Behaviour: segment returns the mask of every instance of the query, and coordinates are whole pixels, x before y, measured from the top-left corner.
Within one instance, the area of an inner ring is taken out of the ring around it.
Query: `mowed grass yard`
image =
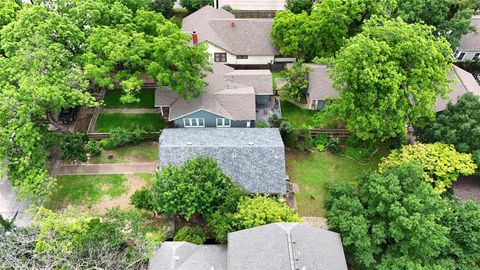
[[[376,169],[381,157],[385,155],[385,151],[380,151],[376,154],[367,162],[363,165],[349,158],[327,152],[319,152],[318,151],[301,153],[293,152],[288,152],[286,156],[287,172],[291,180],[299,185],[300,192],[295,195],[300,216],[325,216],[325,206],[324,208],[325,199],[331,184],[340,181],[356,181],[356,178],[367,171]]]
[[[97,120],[96,127],[96,132],[103,132],[107,133],[111,132],[115,128],[123,128],[129,130],[141,129],[152,132],[156,132],[164,128],[165,124],[164,118],[160,114],[156,113],[131,114],[115,113],[100,113]]]
[[[151,185],[155,178],[154,174],[139,173],[132,175],[119,175],[115,174],[109,175],[73,175],[57,176],[58,187],[51,199],[46,205],[47,208],[57,210],[71,206],[79,209],[82,211],[87,211],[95,213],[102,213],[114,207],[119,207],[125,209],[130,207],[130,197],[134,192],[142,187]]]
[[[147,90],[141,91],[134,96],[140,99],[140,101],[136,103],[123,103],[119,100],[122,95],[122,91],[118,90],[109,90],[106,94],[104,101],[104,107],[109,109],[116,108],[154,108],[155,98],[155,91]]]
[[[135,145],[130,145],[121,147],[111,150],[102,150],[100,155],[96,157],[91,157],[88,161],[89,164],[109,164],[122,163],[137,162],[135,163],[158,161],[158,144],[155,140],[155,142],[145,142]]]
[[[338,124],[338,120],[334,118],[323,124],[319,126],[316,126],[314,119],[315,114],[319,112],[317,111],[306,109],[301,108],[290,102],[286,100],[281,100],[281,109],[282,117],[289,121],[293,128],[337,128]]]

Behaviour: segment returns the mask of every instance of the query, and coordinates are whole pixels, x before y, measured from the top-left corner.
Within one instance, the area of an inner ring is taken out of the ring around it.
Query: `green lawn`
[[[138,128],[142,129],[147,131],[156,132],[164,128],[165,123],[163,118],[160,114],[156,113],[134,114],[110,113],[101,113],[97,119],[96,128],[96,132],[105,132],[107,133],[114,129],[118,127],[123,128],[130,130],[134,130]]]
[[[89,159],[88,163],[93,164],[110,164],[114,163],[143,162],[150,162],[158,160],[158,144],[155,142],[146,142],[136,145],[132,145],[121,147],[111,150],[102,150],[101,155],[96,157],[93,157]]]
[[[314,126],[313,119],[312,119],[316,112],[312,110],[303,109],[286,100],[281,100],[281,109],[282,117],[289,121],[293,128],[300,128],[303,126],[312,127]]]
[[[119,100],[122,95],[122,91],[116,90],[109,90],[106,95],[104,99],[105,108],[154,108],[155,98],[155,91],[141,91],[135,95],[135,96],[141,100],[137,103],[123,103]]]
[[[51,209],[59,209],[65,207],[66,205],[81,206],[85,206],[90,207],[97,202],[106,196],[113,199],[121,196],[127,193],[128,189],[124,181],[128,178],[124,175],[68,175],[57,177],[58,181],[58,189],[52,196],[51,201],[46,206]]]
[[[384,154],[383,150],[377,153],[365,166],[353,160],[343,156],[334,155],[329,152],[316,152],[297,153],[288,152],[286,157],[287,173],[292,181],[299,185],[300,192],[295,195],[300,216],[325,216],[324,201],[330,185],[335,182],[342,181],[355,181],[355,178],[370,169],[374,170]]]

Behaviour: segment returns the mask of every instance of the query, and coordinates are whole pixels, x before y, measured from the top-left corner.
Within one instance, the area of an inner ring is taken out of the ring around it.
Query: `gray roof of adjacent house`
[[[453,81],[450,85],[452,92],[448,93],[445,99],[438,97],[435,104],[435,111],[438,112],[443,111],[447,106],[450,101],[453,105],[457,102],[460,97],[467,93],[472,93],[476,95],[480,96],[480,86],[475,79],[472,74],[464,70],[459,67],[454,65],[452,70],[449,74],[449,79],[452,79]]]
[[[293,270],[300,269],[312,269],[347,270],[346,260],[344,254],[340,234],[326,230],[311,227],[311,226],[299,223],[275,223],[230,233],[228,236],[228,270],[256,269],[289,269]]]
[[[204,128],[198,129],[190,128],[188,129],[165,129],[162,133],[159,140],[159,167],[162,168],[170,164],[175,166],[183,164],[187,160],[200,156],[209,157],[215,159],[222,170],[249,193],[259,193],[282,194],[286,193],[286,183],[285,154],[284,145],[278,129],[238,128]]]
[[[149,262],[149,269],[160,270],[194,270],[192,269],[218,270],[227,268],[227,247],[224,245],[204,245],[202,246],[186,242],[164,242],[160,247],[156,249],[154,256],[153,255]]]
[[[228,237],[228,247],[216,245],[205,245],[199,246],[182,242],[178,243],[172,242],[165,242],[158,248],[150,261],[149,270],[195,270],[199,269],[212,270],[238,270],[251,269],[274,270],[347,270],[347,266],[340,235],[334,232],[316,228],[300,223],[274,223],[230,233]]]
[[[274,47],[270,37],[271,27],[272,29],[273,19],[236,19],[234,15],[222,9],[216,9],[211,6],[206,6],[184,18],[182,22],[182,30],[187,33],[197,32],[199,41],[207,41],[235,55],[278,55],[278,51]]]
[[[308,90],[309,98],[315,100],[326,100],[327,98],[334,99],[339,98],[339,94],[333,87],[333,82],[330,77],[327,71],[327,65],[309,64],[311,70],[308,75],[309,82],[309,86]]]
[[[480,16],[475,16],[472,18],[472,22],[471,24],[476,31],[475,32],[471,32],[463,36],[462,37],[460,41],[459,49],[464,52],[480,52]]]
[[[229,119],[236,120],[256,120],[255,95],[259,93],[269,95],[273,94],[272,85],[272,73],[268,70],[236,70],[226,65],[218,63],[212,63],[213,72],[207,74],[204,80],[208,84],[204,89],[204,93],[199,97],[186,101],[168,87],[164,87],[156,89],[155,98],[155,107],[170,106],[169,119],[171,121],[183,117],[195,111],[204,110]]]

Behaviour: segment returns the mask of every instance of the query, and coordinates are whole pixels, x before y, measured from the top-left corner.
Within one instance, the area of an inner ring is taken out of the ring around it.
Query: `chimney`
[[[192,36],[192,43],[195,45],[199,44],[198,43],[198,36],[196,31],[193,31]]]

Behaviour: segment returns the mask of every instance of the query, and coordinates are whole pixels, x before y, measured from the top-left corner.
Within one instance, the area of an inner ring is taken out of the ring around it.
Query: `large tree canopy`
[[[55,182],[48,175],[45,162],[47,155],[45,148],[47,136],[46,123],[61,127],[56,117],[62,108],[94,103],[92,97],[84,91],[87,85],[80,64],[74,60],[84,39],[83,33],[68,20],[53,12],[49,12],[43,7],[28,5],[17,13],[16,20],[5,26],[0,32],[1,39],[0,46],[6,57],[0,57],[0,121],[0,159],[8,161],[8,176],[14,186],[18,187],[22,196],[30,198],[49,194]]]
[[[348,183],[340,183],[333,186],[327,198],[327,216],[330,229],[341,233],[344,247],[348,262],[356,269],[479,269],[480,231],[480,205],[473,201],[463,204],[456,201],[444,199],[433,192],[432,187],[422,181],[423,170],[421,166],[408,164],[397,167],[393,167],[382,173],[370,173],[359,179],[358,186]]]
[[[435,122],[424,127],[419,130],[420,139],[425,142],[441,142],[454,145],[458,151],[466,153],[473,153],[474,158],[478,166],[480,163],[480,97],[470,94],[466,94],[461,97],[455,105],[449,104],[445,110],[438,116]]]
[[[361,33],[348,40],[346,44],[338,53],[331,72],[335,88],[340,92],[340,98],[335,104],[335,108],[346,123],[346,127],[362,139],[382,140],[386,138],[406,134],[406,124],[414,124],[421,119],[434,117],[434,104],[437,97],[445,94],[449,91],[447,75],[452,67],[452,61],[450,45],[444,38],[435,36],[432,32],[432,27],[418,24],[408,24],[400,20],[390,21],[380,20],[375,18],[365,24]]]
[[[462,2],[458,0],[416,0],[414,1],[398,1],[398,4],[392,15],[400,17],[407,22],[412,23],[423,23],[435,27],[435,33],[444,37],[450,42],[453,48],[457,47],[461,36],[465,34],[469,31],[469,27],[473,13],[474,4],[470,3]]]

